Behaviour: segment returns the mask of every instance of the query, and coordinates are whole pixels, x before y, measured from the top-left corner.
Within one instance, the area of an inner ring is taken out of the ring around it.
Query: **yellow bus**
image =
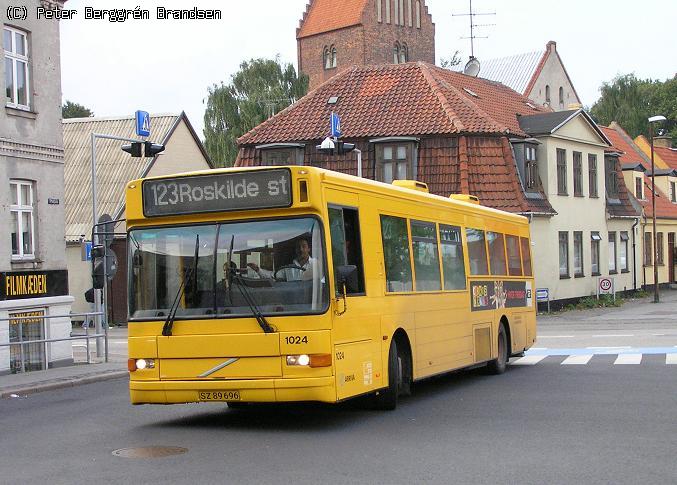
[[[528,221],[524,217],[481,206],[473,196],[452,195],[448,198],[430,194],[424,183],[398,180],[391,185],[306,166],[216,170],[131,181],[126,191],[129,309],[128,338],[131,402],[161,404],[218,401],[234,406],[256,402],[316,401],[333,403],[364,395],[381,409],[394,409],[400,396],[410,393],[412,382],[461,368],[485,365],[491,373],[503,373],[510,356],[524,353],[536,340],[536,317]]]

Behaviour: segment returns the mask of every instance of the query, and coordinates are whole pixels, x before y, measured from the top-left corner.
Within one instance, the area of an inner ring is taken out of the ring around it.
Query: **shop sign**
[[[48,271],[30,271],[0,272],[0,301],[68,295],[68,272],[65,270],[50,270]]]

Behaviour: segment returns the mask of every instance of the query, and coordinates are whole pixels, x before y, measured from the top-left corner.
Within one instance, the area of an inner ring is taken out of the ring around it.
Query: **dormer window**
[[[538,191],[538,172],[537,155],[536,146],[528,144],[525,144],[525,189],[528,191]]]
[[[549,84],[548,86],[547,84],[545,87],[545,102],[549,105],[551,101],[550,88]]]
[[[635,195],[638,200],[642,200],[644,199],[643,186],[643,182],[642,177],[636,177],[635,180]]]

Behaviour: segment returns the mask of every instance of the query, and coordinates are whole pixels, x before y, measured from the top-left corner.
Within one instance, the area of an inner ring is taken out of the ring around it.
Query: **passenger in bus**
[[[313,267],[316,263],[314,258],[310,254],[310,246],[307,239],[302,238],[296,241],[296,255],[291,264],[280,267],[275,272],[260,268],[257,264],[252,262],[247,264],[259,278],[274,278],[284,281],[303,281],[312,280],[313,276]]]

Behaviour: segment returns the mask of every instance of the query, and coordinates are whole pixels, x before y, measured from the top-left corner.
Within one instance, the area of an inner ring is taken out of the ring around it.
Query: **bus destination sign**
[[[288,207],[292,205],[291,184],[291,173],[287,168],[257,171],[227,173],[182,177],[144,181],[142,186],[143,206],[144,215],[148,217],[199,213]]]

